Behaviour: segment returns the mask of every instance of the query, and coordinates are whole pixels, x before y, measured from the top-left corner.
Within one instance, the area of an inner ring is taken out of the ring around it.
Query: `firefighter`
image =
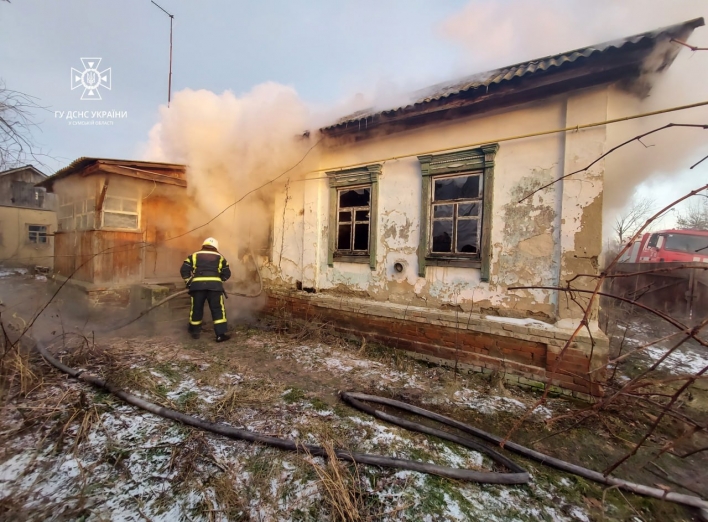
[[[200,334],[205,302],[208,302],[214,326],[217,342],[222,342],[231,338],[227,333],[227,321],[224,300],[225,295],[223,282],[230,278],[231,272],[227,261],[218,251],[218,241],[211,237],[204,240],[201,250],[194,253],[185,260],[181,268],[180,273],[189,291],[191,302],[188,331],[194,339],[198,339]]]

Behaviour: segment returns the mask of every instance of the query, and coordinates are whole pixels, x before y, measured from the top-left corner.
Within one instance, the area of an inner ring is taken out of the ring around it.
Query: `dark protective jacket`
[[[231,272],[227,261],[218,251],[203,249],[192,254],[185,260],[180,270],[180,273],[190,291],[209,290],[224,292],[223,283],[231,277]]]

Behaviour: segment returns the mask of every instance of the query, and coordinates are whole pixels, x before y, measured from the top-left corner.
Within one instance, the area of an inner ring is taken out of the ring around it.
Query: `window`
[[[95,198],[90,198],[85,200],[73,201],[66,199],[61,200],[58,212],[58,222],[60,231],[84,230],[91,230],[95,229],[95,210],[96,205]]]
[[[28,239],[29,243],[36,244],[45,244],[48,242],[47,233],[47,225],[28,225]]]
[[[331,267],[336,262],[368,263],[371,269],[375,269],[376,257],[376,209],[378,197],[378,177],[381,171],[381,165],[370,165],[365,167],[327,173],[330,187],[329,253],[328,262]]]
[[[368,255],[369,247],[371,188],[370,184],[369,186],[347,188],[338,190],[338,210],[336,252],[345,255]]]
[[[493,191],[493,176],[494,158],[499,145],[489,145],[482,148],[446,154],[420,156],[422,180],[421,231],[419,251],[419,276],[425,276],[426,266],[452,266],[480,268],[482,281],[489,281],[491,220],[484,217],[491,217],[491,207]]]
[[[139,229],[139,216],[138,211],[139,205],[139,201],[135,199],[111,196],[107,196],[104,201],[103,208],[103,227],[108,228]]]
[[[449,177],[437,177],[433,179],[433,193],[431,214],[432,218],[431,237],[431,255],[452,253],[463,256],[478,258],[480,249],[480,227],[482,204],[482,184],[483,176],[481,172],[459,176]]]
[[[704,253],[708,248],[708,236],[704,236],[684,234],[667,234],[665,250],[694,253]]]

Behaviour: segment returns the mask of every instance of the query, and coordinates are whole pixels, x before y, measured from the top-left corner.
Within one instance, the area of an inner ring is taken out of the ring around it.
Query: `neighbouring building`
[[[286,309],[299,316],[328,320],[339,329],[405,349],[416,356],[479,371],[502,370],[510,380],[532,386],[549,381],[567,393],[599,394],[604,372],[591,372],[608,361],[608,342],[597,326],[597,308],[590,314],[589,333],[584,328],[550,377],[559,351],[581,319],[583,310],[562,292],[541,288],[517,290],[513,287],[558,287],[573,280],[575,288],[591,289],[593,280],[580,274],[597,274],[601,252],[604,161],[597,162],[591,169],[553,184],[554,180],[585,167],[615,144],[611,126],[602,124],[616,116],[615,108],[626,99],[644,97],[651,84],[644,79],[669,67],[682,47],[670,40],[684,40],[704,21],[697,19],[666,28],[523,63],[430,88],[410,104],[382,111],[361,111],[322,129],[317,169],[303,182],[292,184],[275,196],[272,256],[263,271],[267,284],[270,310]]]
[[[188,231],[188,214],[185,210],[191,203],[186,190],[185,165],[140,161],[82,157],[39,183],[38,190],[46,189],[57,196],[58,225],[54,237],[55,275],[60,281],[69,278],[71,283],[85,292],[92,303],[109,302],[125,303],[130,299],[130,288],[136,285],[151,285],[181,282],[178,271],[183,260],[194,248],[194,239],[188,236],[178,237]]]
[[[33,166],[27,165],[0,172],[0,265],[10,267],[32,267],[39,266],[52,268],[54,260],[53,238],[57,225],[57,221],[53,196],[47,194],[45,189],[34,186],[45,179],[46,175]]]

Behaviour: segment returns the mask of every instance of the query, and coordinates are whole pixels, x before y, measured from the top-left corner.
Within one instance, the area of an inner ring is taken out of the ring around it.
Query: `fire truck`
[[[692,263],[697,262],[708,263],[708,230],[674,229],[670,229],[644,234],[632,244],[631,248],[624,253],[618,262],[625,263]]]

